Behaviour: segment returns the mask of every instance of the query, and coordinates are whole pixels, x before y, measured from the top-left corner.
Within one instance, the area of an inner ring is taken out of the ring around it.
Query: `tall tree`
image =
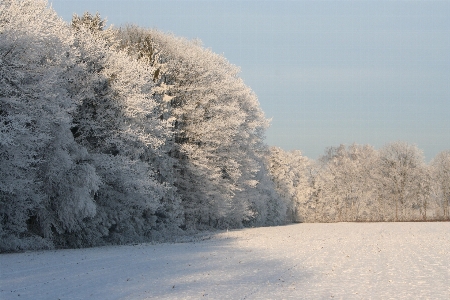
[[[435,191],[436,203],[440,212],[438,212],[442,219],[446,220],[450,220],[450,159],[450,150],[439,152],[433,160],[430,165]]]
[[[380,195],[385,202],[390,204],[389,206],[393,207],[393,214],[386,217],[391,220],[398,221],[411,219],[411,215],[414,202],[418,200],[425,188],[422,184],[428,184],[426,178],[426,171],[425,164],[422,152],[414,145],[411,145],[404,142],[396,142],[387,145],[380,149],[379,170],[380,177],[379,179]]]
[[[368,208],[376,194],[376,188],[374,179],[376,167],[377,157],[376,151],[370,145],[359,145],[353,144],[347,147],[343,145],[328,148],[325,155],[320,158],[320,163],[323,165],[319,173],[319,178],[321,182],[321,186],[322,196],[326,202],[333,203],[334,210],[332,219],[336,221],[352,221],[367,220],[367,212]]]
[[[268,162],[271,177],[275,184],[276,189],[280,195],[285,199],[288,218],[291,221],[304,221],[307,217],[306,204],[309,198],[311,191],[310,192],[309,172],[311,162],[297,150],[295,151],[287,152],[277,147],[271,147]]]
[[[1,60],[0,67],[1,78],[0,85],[0,130],[1,134],[0,151],[0,167],[2,175],[0,181],[0,218],[1,250],[9,250],[45,247],[51,247],[53,234],[80,229],[83,218],[95,216],[96,209],[93,197],[98,188],[100,181],[93,166],[85,159],[87,155],[86,149],[76,144],[71,134],[71,115],[77,104],[77,100],[71,98],[67,90],[66,71],[74,66],[74,61],[70,56],[72,40],[70,31],[44,1],[27,1],[1,1],[0,6],[0,24],[1,28],[0,51]]]
[[[99,213],[88,222],[89,229],[80,233],[85,241],[92,239],[89,243],[97,244],[104,240],[117,243],[153,238],[156,230],[167,228],[174,231],[180,224],[180,202],[173,185],[173,172],[171,159],[163,150],[169,133],[167,124],[158,118],[157,104],[152,94],[153,83],[151,75],[152,67],[141,63],[124,52],[118,50],[109,28],[104,30],[105,22],[101,21],[100,16],[86,13],[82,17],[74,16],[72,24],[76,46],[80,53],[77,65],[79,70],[72,79],[72,93],[82,100],[74,114],[74,124],[72,131],[76,141],[87,148],[103,182],[96,195]]]
[[[160,104],[160,117],[173,125],[173,139],[167,144],[170,155],[176,159],[176,186],[182,198],[186,227],[207,226],[222,227],[240,223],[253,213],[250,208],[252,204],[250,200],[239,196],[243,191],[256,187],[253,183],[261,167],[262,155],[266,147],[263,143],[263,134],[267,124],[256,97],[238,76],[239,69],[232,65],[223,57],[201,47],[198,41],[190,41],[153,30],[142,29],[132,26],[121,29],[118,33],[123,46],[130,54],[146,62],[154,68],[153,79],[157,86],[154,90]]]

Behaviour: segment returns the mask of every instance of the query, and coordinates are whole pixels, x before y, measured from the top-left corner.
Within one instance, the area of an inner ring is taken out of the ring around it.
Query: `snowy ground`
[[[248,229],[220,233],[209,239],[194,243],[124,246],[74,250],[62,250],[0,255],[0,299],[180,299],[391,299],[450,299],[450,222],[444,223],[365,223],[301,224],[279,227]]]

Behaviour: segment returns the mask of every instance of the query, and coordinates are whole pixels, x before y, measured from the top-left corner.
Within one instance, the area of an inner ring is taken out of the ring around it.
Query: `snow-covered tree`
[[[449,151],[439,153],[429,167],[425,165],[421,151],[414,146],[399,142],[387,145],[378,151],[367,145],[330,147],[318,161],[310,161],[298,151],[287,152],[264,144],[264,132],[268,125],[255,94],[239,77],[239,69],[228,62],[224,57],[204,48],[199,41],[191,41],[158,31],[130,26],[117,29],[106,27],[106,21],[97,14],[74,15],[71,24],[65,24],[43,0],[2,0],[0,7],[0,251],[49,247],[76,247],[151,240],[187,229],[274,225],[290,222],[372,221],[449,219],[450,190]]]
[[[87,154],[86,149],[76,144],[71,134],[71,114],[78,103],[67,94],[65,75],[67,70],[73,66],[74,60],[70,58],[71,46],[71,33],[44,1],[22,1],[1,1],[0,6],[0,71],[1,75],[0,88],[0,144],[1,170],[0,187],[1,251],[52,246],[52,235],[67,231],[78,230],[83,219],[95,215],[96,209],[93,196],[101,182],[92,165],[85,159]]]
[[[450,150],[439,152],[430,164],[436,203],[437,207],[436,217],[440,219],[448,220],[450,219],[450,215],[449,211],[450,207]]]
[[[256,95],[239,78],[239,69],[228,62],[224,57],[202,47],[199,43],[152,30],[144,30],[132,26],[118,30],[106,27],[106,21],[97,14],[74,15],[71,25],[64,23],[43,0],[5,0],[0,3],[0,138],[1,175],[0,182],[0,219],[1,251],[55,246],[72,247],[148,240],[180,228],[223,227],[248,225],[279,224],[286,222],[286,203],[275,190],[265,163],[267,147],[263,142],[264,131],[268,124],[260,108]]]
[[[405,220],[410,220],[414,217],[413,212],[413,208],[421,205],[420,203],[427,194],[429,182],[428,175],[422,152],[415,145],[411,145],[404,142],[395,142],[387,145],[379,150],[379,159],[378,163],[379,177],[379,194],[382,200],[392,209],[392,213],[385,211],[386,214],[384,219],[396,221]]]
[[[168,151],[172,157],[176,159],[176,186],[182,198],[186,226],[191,228],[204,225],[217,227],[238,226],[252,214],[251,200],[243,196],[246,189],[255,189],[255,177],[261,168],[262,154],[266,149],[262,141],[267,122],[259,106],[256,96],[238,77],[239,69],[232,65],[223,57],[203,48],[198,41],[190,41],[154,30],[142,29],[131,26],[121,29],[118,33],[122,46],[131,55],[146,62],[153,67],[152,76],[157,87],[153,90],[160,103],[159,109],[160,117],[173,125],[172,132],[173,139],[167,143]]]
[[[363,146],[357,145],[333,147],[327,149],[326,154],[319,159],[316,169],[316,174],[313,178],[312,192],[309,204],[315,208],[315,220],[330,222],[337,221],[391,221],[424,220],[434,218],[435,212],[430,202],[431,188],[431,175],[429,168],[425,165],[421,151],[415,146],[400,142],[396,142],[387,145],[378,151],[367,145]]]
[[[100,30],[102,25],[95,27],[82,25],[100,17],[86,14],[76,20],[76,26],[70,26],[59,19],[45,1],[12,0],[0,2],[0,72],[1,76],[0,87],[0,166],[2,175],[0,179],[0,230],[2,251],[30,248],[50,247],[55,243],[59,246],[81,246],[112,242],[116,243],[153,238],[156,231],[176,229],[180,225],[179,217],[181,213],[180,202],[173,185],[172,159],[161,150],[169,137],[167,122],[159,120],[152,92],[153,83],[147,66],[118,51],[108,30]]]
[[[299,150],[287,152],[277,147],[271,147],[268,159],[268,163],[271,177],[275,184],[276,189],[282,198],[286,200],[286,205],[288,218],[292,221],[300,222],[305,221],[308,216],[307,205],[311,192],[310,183],[310,172],[311,164],[310,160],[303,156]]]
[[[104,23],[98,21],[99,15],[93,16],[87,13],[81,18],[75,16],[72,26],[75,30],[75,44],[80,53],[77,63],[79,70],[71,80],[73,94],[80,98],[81,102],[74,114],[74,123],[72,131],[76,141],[87,148],[103,182],[96,195],[99,213],[86,223],[98,229],[91,231],[97,234],[93,238],[103,236],[106,240],[118,243],[149,238],[154,234],[154,230],[169,227],[173,229],[178,227],[180,212],[179,199],[174,189],[172,160],[164,151],[164,146],[168,137],[168,124],[158,118],[157,104],[152,94],[153,84],[151,74],[152,68],[132,58],[126,53],[118,50],[112,41],[113,37],[109,31],[105,36]],[[89,241],[94,244],[100,241]]]
[[[374,180],[377,158],[376,152],[370,145],[359,145],[353,144],[348,147],[344,145],[328,148],[325,155],[320,158],[320,163],[322,166],[319,173],[319,178],[321,193],[321,201],[331,204],[330,220],[339,221],[354,221],[367,220],[369,207],[376,195],[376,188]]]

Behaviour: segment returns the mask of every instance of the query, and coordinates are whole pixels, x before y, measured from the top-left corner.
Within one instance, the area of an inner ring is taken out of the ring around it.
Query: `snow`
[[[278,227],[254,228],[217,233],[195,242],[164,244],[146,244],[82,249],[30,252],[0,255],[0,299],[211,299],[420,299],[450,299],[450,222],[432,223],[360,223],[300,224]]]

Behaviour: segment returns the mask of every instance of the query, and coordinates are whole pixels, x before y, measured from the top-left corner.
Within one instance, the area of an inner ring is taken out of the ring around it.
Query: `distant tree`
[[[330,216],[332,220],[339,221],[356,221],[367,220],[368,217],[367,212],[372,204],[372,200],[376,194],[375,193],[376,188],[374,184],[374,170],[376,166],[376,152],[370,145],[359,145],[353,144],[348,147],[341,145],[337,147],[328,148],[325,155],[320,158],[320,162],[322,166],[319,173],[319,179],[323,201],[327,203],[332,203],[333,211]]]
[[[310,191],[309,173],[310,161],[297,150],[295,151],[287,152],[277,147],[270,147],[270,155],[268,158],[268,163],[271,177],[275,184],[277,192],[285,199],[288,218],[288,220],[297,222],[304,221],[308,213],[305,209],[306,203],[309,199]]]
[[[309,189],[310,187],[309,197],[304,206],[303,209],[306,210],[305,217],[305,222],[318,222],[323,221],[324,211],[324,206],[328,205],[324,201],[323,193],[324,191],[323,182],[321,179],[321,169],[325,166],[319,161],[312,161],[307,170],[309,181]]]
[[[436,197],[436,202],[439,212],[436,214],[445,220],[450,220],[449,208],[450,210],[450,150],[439,152],[430,164],[433,183],[435,189]]]
[[[288,223],[287,208],[288,204],[286,199],[281,196],[277,191],[274,183],[270,175],[268,163],[265,160],[261,165],[260,169],[257,174],[253,183],[254,185],[248,188],[241,190],[237,196],[240,199],[248,199],[249,205],[249,210],[243,223],[246,226],[265,226],[269,225],[271,226]]]
[[[379,169],[379,193],[381,198],[393,208],[393,214],[386,216],[389,220],[398,221],[413,219],[412,211],[421,197],[427,197],[423,193],[429,189],[423,185],[428,185],[427,173],[422,152],[416,146],[401,142],[396,142],[387,145],[380,149]]]

